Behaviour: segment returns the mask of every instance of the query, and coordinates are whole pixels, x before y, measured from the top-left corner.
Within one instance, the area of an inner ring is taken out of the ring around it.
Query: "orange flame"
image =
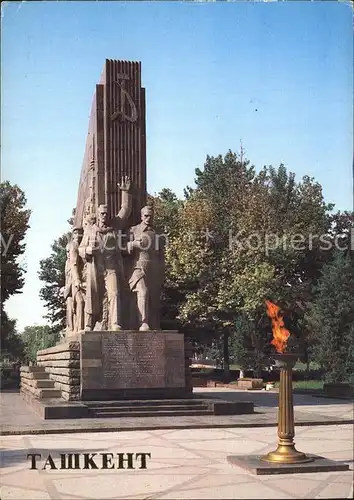
[[[271,342],[275,347],[278,353],[284,353],[290,333],[284,326],[283,317],[279,314],[280,308],[269,300],[265,300],[267,309],[267,314],[271,319],[272,323],[273,339]]]

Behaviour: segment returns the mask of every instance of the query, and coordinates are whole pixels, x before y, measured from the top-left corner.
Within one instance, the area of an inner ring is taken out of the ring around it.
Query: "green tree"
[[[65,285],[65,280],[66,246],[68,242],[68,236],[66,233],[53,242],[51,255],[47,258],[40,261],[39,279],[45,283],[40,290],[40,296],[49,312],[45,317],[50,322],[51,331],[55,333],[65,328],[65,320],[66,316],[65,309],[65,302],[60,293],[60,289]]]
[[[37,351],[39,350],[48,348],[54,346],[59,338],[59,334],[53,334],[52,329],[47,325],[43,326],[37,325],[32,326],[26,326],[23,331],[22,338],[24,345],[24,352],[25,358],[27,362],[36,362]]]
[[[330,382],[354,381],[354,293],[354,262],[352,253],[337,250],[332,261],[324,265],[320,279],[314,290],[314,298],[307,311],[306,318],[311,332],[312,346],[311,350],[313,359],[325,369],[325,379]]]
[[[237,314],[230,308],[220,307],[220,293],[222,280],[229,279],[229,270],[225,252],[229,244],[229,232],[233,227],[232,216],[237,205],[242,202],[242,194],[246,192],[254,176],[254,168],[230,151],[225,157],[207,157],[203,171],[196,169],[196,189],[186,188],[186,197],[180,217],[179,235],[170,242],[168,255],[172,261],[172,271],[175,279],[182,283],[189,282],[186,300],[181,306],[179,317],[188,325],[216,339],[223,339],[223,353],[224,369],[227,375],[229,364],[228,348],[229,338]]]
[[[242,370],[253,370],[256,377],[261,378],[262,368],[269,366],[271,351],[271,343],[272,336],[268,322],[263,313],[263,310],[259,310],[258,314],[255,314],[253,319],[243,314],[239,315],[235,322],[235,327],[230,339],[230,358],[241,367]]]
[[[354,251],[354,211],[345,211],[341,212],[339,211],[330,215],[330,223],[329,238],[332,243],[332,248],[338,248],[342,250],[349,250]]]
[[[165,188],[155,196],[149,195],[148,198],[148,202],[153,204],[154,208],[154,225],[158,233],[165,234],[169,237],[177,232],[178,232],[179,211],[183,204],[183,201],[179,199],[171,189]]]
[[[23,360],[24,354],[24,348],[22,336],[17,332],[16,324],[16,320],[9,320],[6,315],[5,319],[6,323],[1,325],[1,327],[6,329],[7,334],[1,352],[1,360],[7,360],[11,362],[18,362]]]
[[[148,202],[153,204],[154,208],[154,225],[158,234],[163,235],[165,246],[165,278],[162,289],[161,298],[161,327],[165,329],[176,329],[184,331],[186,326],[178,316],[181,305],[185,300],[188,286],[188,282],[177,282],[171,266],[173,261],[170,257],[169,250],[170,247],[169,242],[178,236],[180,229],[180,216],[183,205],[183,200],[179,199],[172,190],[165,188],[155,196],[149,195]],[[194,332],[188,331],[190,336]]]
[[[307,176],[297,183],[294,174],[288,173],[283,164],[277,168],[265,167],[257,174],[242,152],[238,155],[230,151],[225,156],[207,157],[203,170],[196,169],[196,188],[187,188],[184,202],[179,214],[179,233],[170,239],[167,254],[171,271],[171,278],[177,283],[188,284],[186,298],[180,307],[179,319],[212,333],[215,339],[224,338],[224,369],[228,369],[229,339],[237,334],[237,321],[247,322],[248,339],[247,350],[253,349],[256,370],[260,371],[271,335],[271,326],[265,312],[264,299],[268,298],[283,305],[294,331],[300,331],[297,324],[300,319],[302,309],[311,296],[312,283],[318,278],[325,256],[321,250],[319,236],[329,231],[330,223],[328,214],[333,207],[324,202],[320,185]],[[300,249],[292,244],[292,239],[300,234],[303,239],[303,245]],[[275,248],[269,248],[271,242]]]
[[[19,259],[24,253],[26,245],[24,239],[29,226],[29,222],[31,211],[25,208],[27,202],[24,192],[16,185],[11,185],[9,181],[5,181],[0,184],[1,235],[1,272],[0,276],[1,288],[1,340],[2,348],[7,349],[10,347],[6,344],[6,337],[13,334],[15,330],[11,319],[9,319],[4,309],[5,302],[13,295],[21,292],[24,282],[24,276],[25,268]]]

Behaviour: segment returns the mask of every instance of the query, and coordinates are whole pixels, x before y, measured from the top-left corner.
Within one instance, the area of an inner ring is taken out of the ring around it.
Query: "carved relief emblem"
[[[138,115],[137,109],[133,99],[129,93],[124,87],[124,81],[129,80],[129,76],[124,74],[119,74],[118,79],[115,83],[117,84],[120,90],[120,107],[112,114],[111,119],[113,121],[117,119],[119,115],[125,120],[133,123],[137,121]],[[129,115],[126,111],[126,103],[127,101],[130,111]]]

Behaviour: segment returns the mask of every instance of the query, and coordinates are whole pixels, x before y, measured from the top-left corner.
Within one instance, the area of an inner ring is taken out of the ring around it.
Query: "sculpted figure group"
[[[73,227],[71,240],[67,247],[67,258],[65,270],[66,281],[62,291],[67,306],[67,335],[83,330],[88,331],[96,329],[114,331],[133,328],[134,321],[128,311],[122,311],[122,293],[133,294],[123,303],[128,305],[132,298],[138,318],[138,325],[140,332],[159,328],[159,299],[163,276],[163,249],[159,242],[159,238],[152,226],[153,209],[150,205],[141,209],[141,223],[132,227],[128,232],[128,243],[123,242],[123,231],[132,210],[131,181],[126,177],[119,186],[122,193],[121,209],[112,221],[108,221],[108,206],[99,205],[96,215],[89,211],[84,214],[83,228]]]

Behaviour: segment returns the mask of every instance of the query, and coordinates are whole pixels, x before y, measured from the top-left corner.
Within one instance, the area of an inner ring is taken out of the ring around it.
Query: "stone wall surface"
[[[81,337],[81,357],[82,361],[81,376],[81,381],[83,389],[90,388],[117,389],[140,388],[185,387],[185,372],[184,339],[182,334],[166,332],[126,332],[89,332]]]
[[[185,352],[184,335],[174,331],[154,331],[144,332],[132,331],[106,332],[87,332],[81,337],[80,344],[81,370],[81,395],[84,400],[90,397],[101,397],[105,393],[108,398],[132,395],[132,398],[150,394],[155,395],[181,394],[190,391],[191,385],[188,377],[189,371],[189,360],[185,356],[190,354],[190,345]]]
[[[43,367],[48,374],[50,379],[54,382],[54,387],[61,391],[61,397],[66,400],[80,400],[80,342],[76,339],[37,352],[37,365]]]

